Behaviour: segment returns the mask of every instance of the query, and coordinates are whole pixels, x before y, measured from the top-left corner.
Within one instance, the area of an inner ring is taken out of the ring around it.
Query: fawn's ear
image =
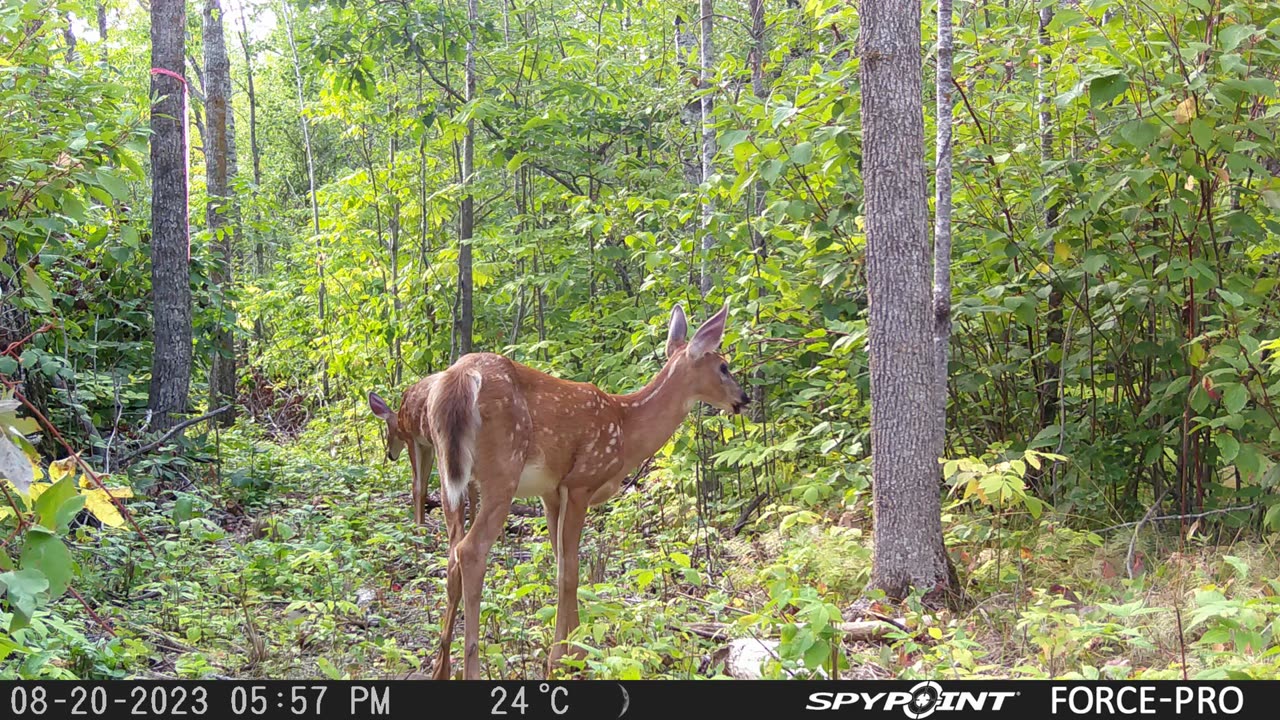
[[[369,406],[374,415],[384,420],[390,420],[395,417],[395,413],[389,407],[383,399],[374,392],[370,391],[368,395],[368,400]]]
[[[728,304],[727,301],[720,311],[705,322],[698,330],[690,342],[687,353],[691,358],[696,359],[708,353],[717,351],[722,341],[727,317]]]
[[[681,348],[685,346],[687,335],[687,324],[685,315],[680,304],[676,304],[673,310],[670,322],[666,348],[666,352],[668,359],[672,356]]]

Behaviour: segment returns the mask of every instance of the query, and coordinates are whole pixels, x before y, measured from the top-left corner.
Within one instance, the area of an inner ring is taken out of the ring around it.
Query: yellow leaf
[[[120,487],[118,488],[107,488],[108,492],[112,497],[119,498],[131,498],[135,496],[131,488],[125,487]]]
[[[51,483],[37,482],[39,483],[32,483],[29,489],[28,496],[32,504],[45,490],[46,490],[52,486]]]
[[[1046,263],[1042,262],[1036,265],[1035,269],[1037,273],[1046,275],[1051,273],[1051,269]]]
[[[125,521],[119,511],[111,501],[106,493],[100,490],[85,493],[86,501],[86,509],[105,525],[112,527],[121,527]]]
[[[69,456],[60,460],[50,463],[48,467],[48,475],[52,483],[55,483],[75,473],[76,463],[74,456]]]
[[[936,627],[929,627],[927,631],[930,637],[936,640],[940,640],[943,635],[941,629],[935,626]]]
[[[865,231],[865,217],[861,215],[855,216],[855,223],[859,231]]]
[[[1071,248],[1066,242],[1056,242],[1054,245],[1054,258],[1056,263],[1065,263],[1071,256]]]
[[[1196,117],[1196,103],[1194,97],[1188,97],[1181,102],[1174,110],[1174,118],[1176,123],[1182,124],[1187,123]]]

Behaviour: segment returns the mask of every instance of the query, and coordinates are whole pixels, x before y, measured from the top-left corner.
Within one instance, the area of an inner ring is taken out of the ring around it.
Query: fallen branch
[[[1151,522],[1196,519],[1221,514],[1255,509],[1259,506],[1256,502],[1246,505],[1210,510],[1198,513],[1168,515],[1146,518],[1141,520],[1114,525],[1095,531],[1100,534],[1115,530]]]
[[[833,625],[848,641],[861,642],[875,642],[887,640],[890,633],[902,630],[905,626],[905,621],[901,619],[891,620],[857,621],[837,623]],[[716,622],[705,622],[701,623],[691,623],[673,627],[710,640],[721,641],[730,640],[730,625]]]
[[[746,525],[750,517],[769,495],[768,490],[759,494],[743,508],[736,522],[731,528],[729,532],[729,537],[736,537]]]
[[[211,419],[231,410],[232,405],[226,405],[197,417],[182,421],[174,426],[158,439],[145,445],[116,463],[116,471],[122,470],[151,452],[160,447],[186,428],[192,425]]]

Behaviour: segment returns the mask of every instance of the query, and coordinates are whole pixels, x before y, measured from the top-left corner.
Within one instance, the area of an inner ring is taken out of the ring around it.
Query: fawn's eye
[[[720,365],[720,372],[725,375],[729,375],[729,370],[726,362]]]

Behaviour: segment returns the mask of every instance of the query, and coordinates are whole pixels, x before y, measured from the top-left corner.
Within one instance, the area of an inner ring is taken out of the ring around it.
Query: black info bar
[[[1280,710],[1280,681],[1100,682],[975,680],[877,681],[402,681],[14,681],[0,682],[0,718],[31,719],[94,718],[370,718],[515,718],[673,720],[691,714],[715,713],[717,720],[815,716],[957,720],[970,717],[1188,717],[1275,718]]]

